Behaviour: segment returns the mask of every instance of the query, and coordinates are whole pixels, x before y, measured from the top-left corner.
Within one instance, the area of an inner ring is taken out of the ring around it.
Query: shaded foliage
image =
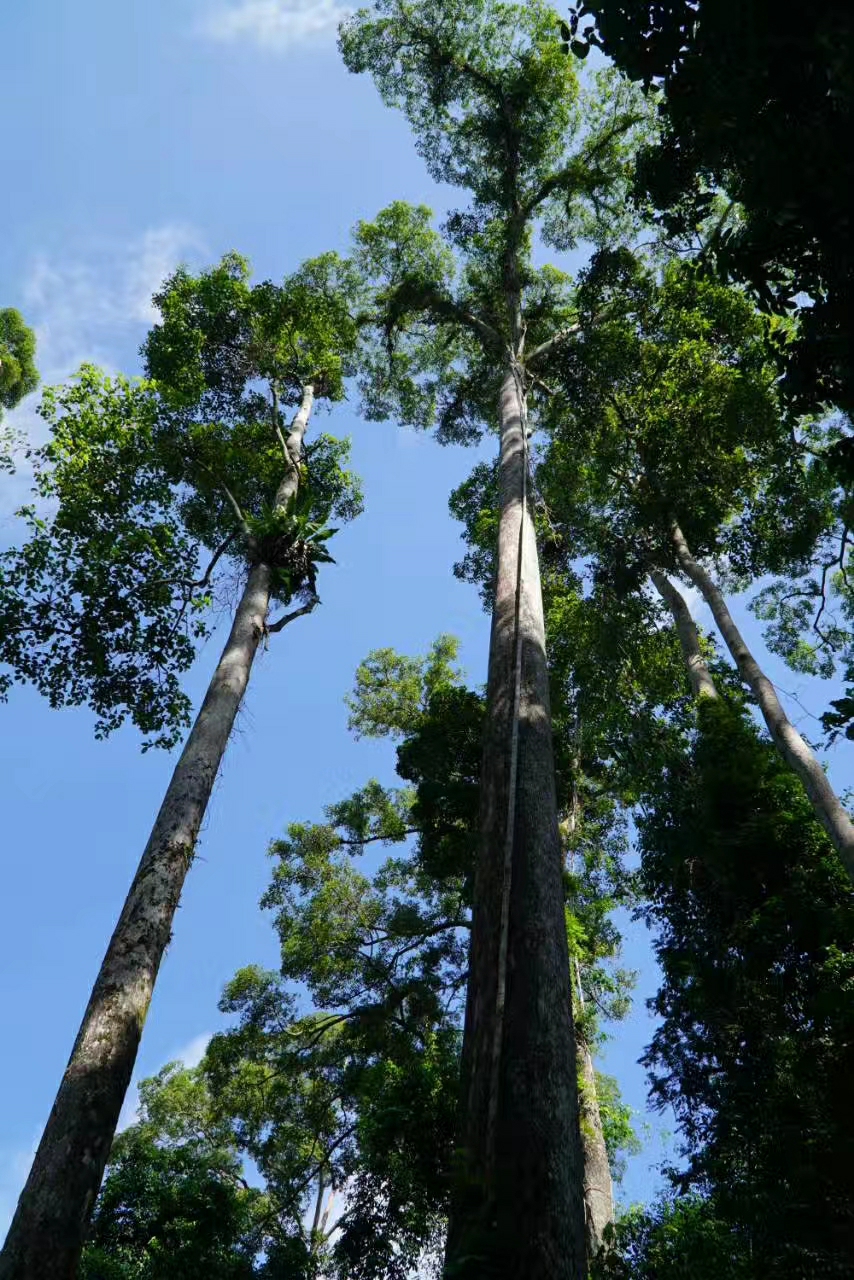
[[[748,283],[764,308],[784,312],[798,305],[796,342],[785,351],[784,386],[799,407],[810,409],[823,400],[854,408],[853,322],[854,286],[850,206],[854,169],[850,141],[854,87],[852,83],[852,12],[845,0],[819,0],[790,22],[773,0],[680,0],[676,3],[631,4],[621,0],[584,0],[574,16],[593,15],[597,31],[588,33],[628,76],[663,89],[661,142],[643,155],[638,170],[639,186],[672,233],[689,235],[709,211],[713,190],[721,187],[741,208],[741,217],[721,220],[704,251],[721,272]]]
[[[851,1011],[852,903],[850,886],[799,785],[746,716],[728,704],[705,701],[698,707],[699,728],[685,755],[674,758],[640,822],[643,885],[649,900],[643,913],[654,929],[664,983],[652,1006],[661,1020],[647,1055],[655,1099],[674,1108],[684,1140],[685,1169],[673,1174],[677,1186],[713,1194],[716,1216],[747,1239],[756,1276],[845,1275],[850,1269],[854,1224],[851,1075],[854,1064],[854,1022]]]

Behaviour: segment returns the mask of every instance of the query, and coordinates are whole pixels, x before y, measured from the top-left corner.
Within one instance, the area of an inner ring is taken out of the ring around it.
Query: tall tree
[[[560,890],[561,868],[539,564],[528,489],[528,391],[556,351],[574,338],[575,327],[563,276],[553,269],[534,270],[530,254],[535,227],[564,248],[592,226],[591,205],[617,197],[628,135],[642,114],[614,82],[610,101],[581,105],[574,72],[560,50],[556,14],[544,4],[508,5],[487,1],[383,0],[372,10],[362,10],[342,26],[341,47],[350,70],[372,72],[385,101],[404,110],[433,177],[468,190],[472,208],[450,215],[445,234],[461,258],[460,284],[452,288],[452,263],[437,244],[432,260],[443,272],[401,271],[401,246],[420,228],[399,206],[359,238],[378,266],[386,351],[385,406],[424,423],[437,419],[443,438],[476,438],[485,423],[497,425],[500,438],[498,542],[481,792],[480,847],[476,876],[464,1053],[461,1169],[449,1234],[447,1273],[580,1278],[585,1270],[583,1160],[577,1103],[567,945]],[[441,370],[441,397],[427,375]]]
[[[340,470],[341,447],[327,443],[326,464],[307,484],[303,442],[314,398],[338,399],[356,338],[334,256],[311,261],[281,286],[248,284],[248,265],[234,254],[196,279],[179,269],[156,298],[163,319],[144,345],[152,384],[113,383],[91,370],[47,405],[54,437],[43,452],[40,493],[60,499],[49,523],[30,508],[31,541],[5,558],[4,599],[16,626],[3,653],[21,676],[46,685],[53,701],[79,701],[90,689],[105,690],[108,726],[128,710],[145,726],[174,728],[183,706],[148,698],[151,665],[186,666],[193,648],[179,628],[188,608],[208,604],[211,573],[223,556],[247,575],[223,652],[176,767],[96,981],[69,1062],[0,1258],[2,1280],[73,1276],[134,1063],[143,1025],[200,826],[261,639],[315,606],[315,565],[328,557],[322,523],[334,508],[350,516],[359,505],[348,476]],[[267,622],[271,598],[289,603],[296,595],[305,602],[273,624]],[[199,543],[212,553],[208,570],[196,581],[194,552]],[[282,404],[298,405],[286,439],[282,427]],[[32,665],[32,637],[46,649],[47,663]],[[65,626],[57,626],[54,598]]]
[[[151,1267],[159,1264],[168,1198],[198,1195],[196,1156],[230,1186],[230,1150],[248,1155],[265,1183],[264,1248],[306,1280],[320,1274],[368,1280],[399,1280],[442,1256],[457,1117],[457,1087],[474,861],[483,698],[463,686],[453,662],[455,643],[442,636],[423,659],[377,650],[360,667],[350,704],[355,732],[398,740],[399,789],[373,782],[326,810],[324,822],[290,825],[287,839],[273,843],[274,874],[262,904],[273,913],[281,951],[280,974],[247,967],[228,985],[221,1007],[238,1023],[212,1041],[202,1066],[194,1073],[167,1071],[143,1088],[143,1121],[127,1153],[120,1138],[97,1216],[92,1245],[113,1257],[125,1237],[137,1241],[155,1223]],[[608,917],[615,896],[622,894],[621,837],[606,804],[583,787],[576,797],[574,829],[562,828],[572,865],[564,884],[570,947],[584,1009],[576,1027],[588,1054],[600,1035],[598,1013],[619,1015],[626,1002],[622,975],[612,964],[620,940]],[[626,1111],[609,1081],[586,1075],[581,1083],[589,1138],[606,1167],[587,1165],[588,1204],[596,1217],[609,1164],[631,1140]],[[177,1223],[174,1240],[193,1259],[213,1246],[206,1214],[198,1227]],[[110,1181],[133,1192],[125,1230]]]
[[[810,558],[816,543],[837,523],[833,476],[792,434],[792,422],[778,402],[765,325],[741,293],[701,277],[690,264],[669,264],[660,281],[630,254],[601,254],[579,287],[579,311],[610,312],[587,340],[562,353],[561,389],[552,406],[556,424],[543,472],[547,495],[569,542],[597,558],[601,569],[624,591],[639,590],[650,568],[686,575],[709,605],[742,679],[755,697],[774,742],[803,785],[850,875],[854,876],[854,826],[812,750],[787,717],[773,687],[736,628],[720,588],[701,560],[728,556],[733,568],[747,579],[787,566],[792,572]],[[788,498],[788,511],[774,517],[780,497]]]

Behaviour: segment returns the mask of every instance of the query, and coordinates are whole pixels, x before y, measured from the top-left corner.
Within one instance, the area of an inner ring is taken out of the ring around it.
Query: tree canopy
[[[163,316],[146,341],[147,379],[113,378],[88,365],[66,385],[47,389],[39,406],[51,439],[34,453],[34,501],[19,512],[27,540],[0,555],[0,655],[4,691],[16,680],[32,683],[55,706],[89,704],[97,717],[96,734],[106,735],[129,718],[152,745],[173,746],[189,724],[189,703],[180,681],[212,627],[212,607],[244,569],[281,541],[293,550],[289,558],[278,555],[273,595],[283,602],[312,596],[317,564],[330,557],[325,547],[329,519],[350,520],[362,509],[358,481],[346,468],[349,444],[324,433],[306,446],[306,482],[284,522],[273,514],[273,500],[284,468],[282,411],[295,401],[302,377],[317,376],[319,397],[339,399],[357,335],[341,293],[341,265],[333,255],[309,262],[281,285],[249,283],[249,266],[234,254],[195,278],[181,268],[155,298]]]
[[[580,28],[586,39],[598,44],[631,78],[660,89],[661,141],[641,156],[637,173],[642,193],[661,214],[669,231],[690,236],[708,211],[714,192],[721,190],[738,206],[738,214],[722,218],[704,249],[720,270],[750,285],[764,306],[781,313],[797,307],[797,340],[785,355],[784,387],[797,405],[811,410],[819,402],[837,403],[850,412],[854,403],[851,320],[854,282],[850,228],[852,82],[852,13],[845,0],[819,0],[793,22],[781,22],[779,8],[769,0],[682,0],[678,3],[637,5],[618,0],[586,0],[572,11],[575,28],[589,14],[595,21]]]

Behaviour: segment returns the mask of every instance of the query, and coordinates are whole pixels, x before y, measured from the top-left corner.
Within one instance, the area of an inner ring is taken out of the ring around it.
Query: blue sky
[[[281,277],[307,255],[346,245],[351,225],[397,197],[446,209],[449,193],[435,188],[414,150],[404,120],[382,106],[369,79],[349,77],[337,59],[333,29],[343,10],[329,0],[77,0],[31,0],[0,15],[0,91],[4,122],[5,220],[0,249],[0,306],[18,306],[38,330],[40,368],[47,383],[64,378],[84,359],[134,373],[139,345],[151,321],[150,294],[178,260],[206,265],[231,248],[250,256],[258,277]],[[446,507],[448,493],[468,472],[476,456],[385,425],[363,424],[345,404],[329,420],[330,430],[353,434],[355,466],[365,480],[367,513],[335,540],[337,564],[322,573],[323,608],[274,639],[260,659],[207,819],[143,1038],[138,1075],[149,1075],[171,1057],[197,1060],[207,1037],[223,1024],[215,1006],[223,984],[242,963],[276,964],[273,932],[256,907],[269,875],[266,846],[292,820],[309,819],[373,775],[391,781],[393,748],[349,738],[343,701],[359,659],[379,644],[419,653],[442,630],[462,638],[462,663],[475,684],[484,679],[489,630],[475,593],[450,575],[462,544]],[[0,1058],[0,1231],[8,1220],[67,1057],[95,974],[174,762],[160,753],[142,754],[131,730],[97,744],[87,710],[52,711],[30,690],[16,690],[0,713],[0,785],[6,852],[0,919],[0,997],[6,1050]],[[652,1028],[642,1000],[655,986],[648,943],[632,926],[625,960],[642,971],[636,1008],[606,1057],[632,1105],[642,1110],[646,1086],[636,1062]],[[625,1179],[625,1198],[643,1198],[662,1143],[654,1136]],[[12,513],[26,493],[25,477],[0,478],[0,540],[13,537]],[[220,633],[207,645],[187,683],[197,703],[223,640]],[[827,691],[785,672],[779,681],[815,712],[826,706]],[[19,425],[39,439],[36,397],[15,414]],[[843,786],[853,781],[844,747],[833,756],[833,776]]]

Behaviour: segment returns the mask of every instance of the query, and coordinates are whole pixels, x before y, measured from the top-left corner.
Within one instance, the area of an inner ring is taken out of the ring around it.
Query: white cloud
[[[332,0],[237,0],[237,3],[215,9],[202,24],[202,32],[209,37],[224,42],[248,39],[266,48],[280,50],[334,33],[340,22],[353,10]]]
[[[44,382],[68,375],[83,359],[108,364],[115,358],[115,344],[137,328],[150,325],[156,317],[150,298],[162,281],[184,256],[200,248],[198,236],[188,227],[176,224],[150,229],[128,244],[102,244],[85,259],[74,262],[58,263],[43,253],[35,257],[24,285],[25,318],[36,329],[38,363]]]
[[[83,362],[92,362],[114,372],[129,342],[136,346],[156,317],[150,298],[164,279],[184,257],[197,254],[203,247],[193,229],[180,224],[168,224],[148,230],[128,243],[102,243],[80,260],[61,262],[42,252],[33,258],[23,285],[23,310],[27,323],[34,328],[37,341],[36,360],[43,386],[66,380]],[[46,439],[45,425],[36,412],[41,392],[36,391],[3,420],[29,443],[37,446]],[[8,513],[29,499],[29,474],[21,458],[16,476],[0,476],[0,507]]]
[[[173,1054],[170,1060],[179,1061],[188,1069],[198,1066],[202,1060],[212,1037],[211,1033],[200,1034],[187,1043],[184,1047]]]

